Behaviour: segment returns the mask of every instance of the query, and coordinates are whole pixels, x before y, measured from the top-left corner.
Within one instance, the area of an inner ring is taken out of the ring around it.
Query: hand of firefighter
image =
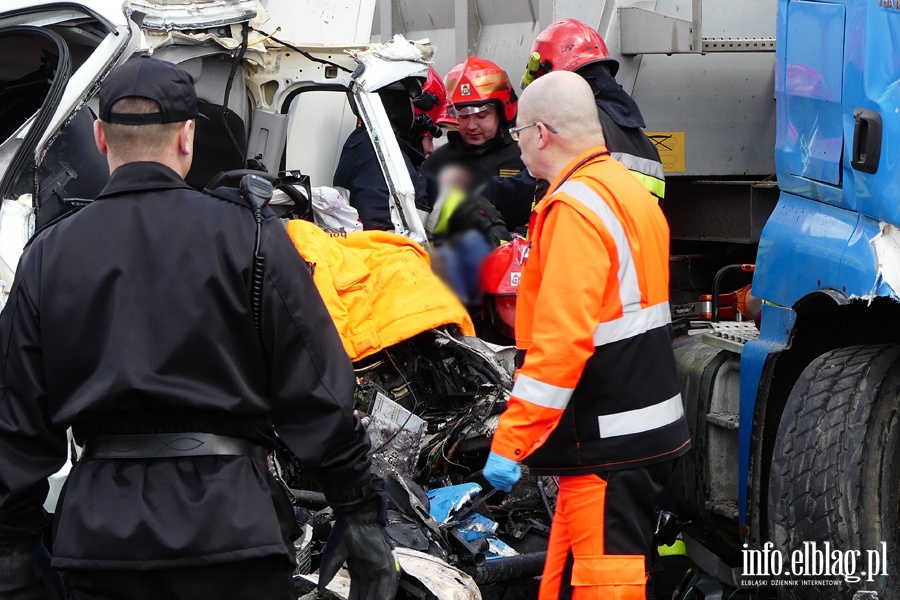
[[[0,598],[28,598],[54,600],[63,600],[66,596],[62,579],[59,573],[50,567],[50,556],[40,539],[28,542],[10,543],[0,539]]]
[[[359,505],[338,510],[335,524],[324,549],[320,566],[318,587],[321,592],[346,561],[351,580],[349,600],[389,600],[394,598],[397,590],[400,567],[393,554],[392,548],[384,529],[386,525],[386,499],[383,481],[377,485],[370,497]]]
[[[521,468],[517,462],[504,457],[491,451],[482,473],[486,480],[495,488],[507,492],[511,491],[512,487],[521,477]]]

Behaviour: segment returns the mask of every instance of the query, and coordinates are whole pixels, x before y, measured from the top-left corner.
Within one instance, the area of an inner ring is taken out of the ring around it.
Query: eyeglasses
[[[535,122],[530,124],[518,127],[508,129],[510,135],[514,141],[518,142],[520,138],[520,132],[525,129],[536,126],[539,122]],[[555,134],[558,133],[555,128],[545,123],[543,123],[546,128],[551,132]]]

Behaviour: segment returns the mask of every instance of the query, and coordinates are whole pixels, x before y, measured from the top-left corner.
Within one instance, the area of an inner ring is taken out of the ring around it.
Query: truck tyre
[[[868,345],[843,348],[823,354],[807,366],[793,387],[780,422],[775,443],[768,496],[768,534],[785,566],[779,580],[828,580],[828,583],[776,587],[778,598],[801,599],[848,599],[856,590],[877,591],[879,600],[900,600],[900,518],[900,345]],[[830,575],[811,564],[812,548],[824,552],[828,543]],[[835,576],[834,558],[841,558],[841,572]],[[875,568],[875,556],[867,551],[873,551],[884,563]],[[808,575],[794,571],[804,565]],[[800,557],[799,565],[792,562],[794,557]]]

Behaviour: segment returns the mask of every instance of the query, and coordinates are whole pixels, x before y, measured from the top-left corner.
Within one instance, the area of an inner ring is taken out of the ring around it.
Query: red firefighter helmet
[[[436,122],[437,125],[442,128],[453,131],[457,131],[459,127],[459,124],[457,119],[449,114],[449,109],[453,108],[448,100],[442,109]]]
[[[535,79],[550,71],[574,71],[588,64],[596,62],[607,62],[611,74],[615,77],[619,66],[618,62],[611,58],[607,47],[603,39],[596,30],[575,19],[567,18],[553,22],[536,37],[531,47],[532,57],[537,53],[539,58],[532,58],[527,67],[525,77],[523,77],[523,87]]]
[[[506,72],[493,62],[476,56],[471,56],[448,72],[445,78],[446,87],[452,107],[449,115],[455,117],[460,114],[471,114],[491,102],[495,103],[506,123],[512,123],[516,116],[518,99]]]
[[[514,328],[515,324],[516,302],[518,287],[523,265],[530,247],[530,242],[521,236],[514,236],[511,241],[498,247],[487,256],[482,264],[480,276],[480,285],[483,303],[484,318],[491,321],[495,328],[508,337],[515,338]]]
[[[442,130],[438,127],[441,115],[447,104],[447,92],[443,82],[433,66],[429,66],[426,77],[417,94],[412,95],[412,101],[414,114],[413,129],[422,135],[429,134],[435,137],[440,137]]]

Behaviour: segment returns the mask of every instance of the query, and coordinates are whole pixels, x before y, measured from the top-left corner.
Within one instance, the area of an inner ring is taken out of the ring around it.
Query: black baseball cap
[[[184,69],[170,62],[153,58],[147,54],[139,54],[112,71],[102,83],[100,93],[100,120],[109,123],[136,125],[170,123],[195,119],[198,115],[197,97],[192,77]],[[155,101],[160,105],[161,111],[156,113],[140,114],[112,113],[111,108],[117,101],[127,97],[140,97]]]

